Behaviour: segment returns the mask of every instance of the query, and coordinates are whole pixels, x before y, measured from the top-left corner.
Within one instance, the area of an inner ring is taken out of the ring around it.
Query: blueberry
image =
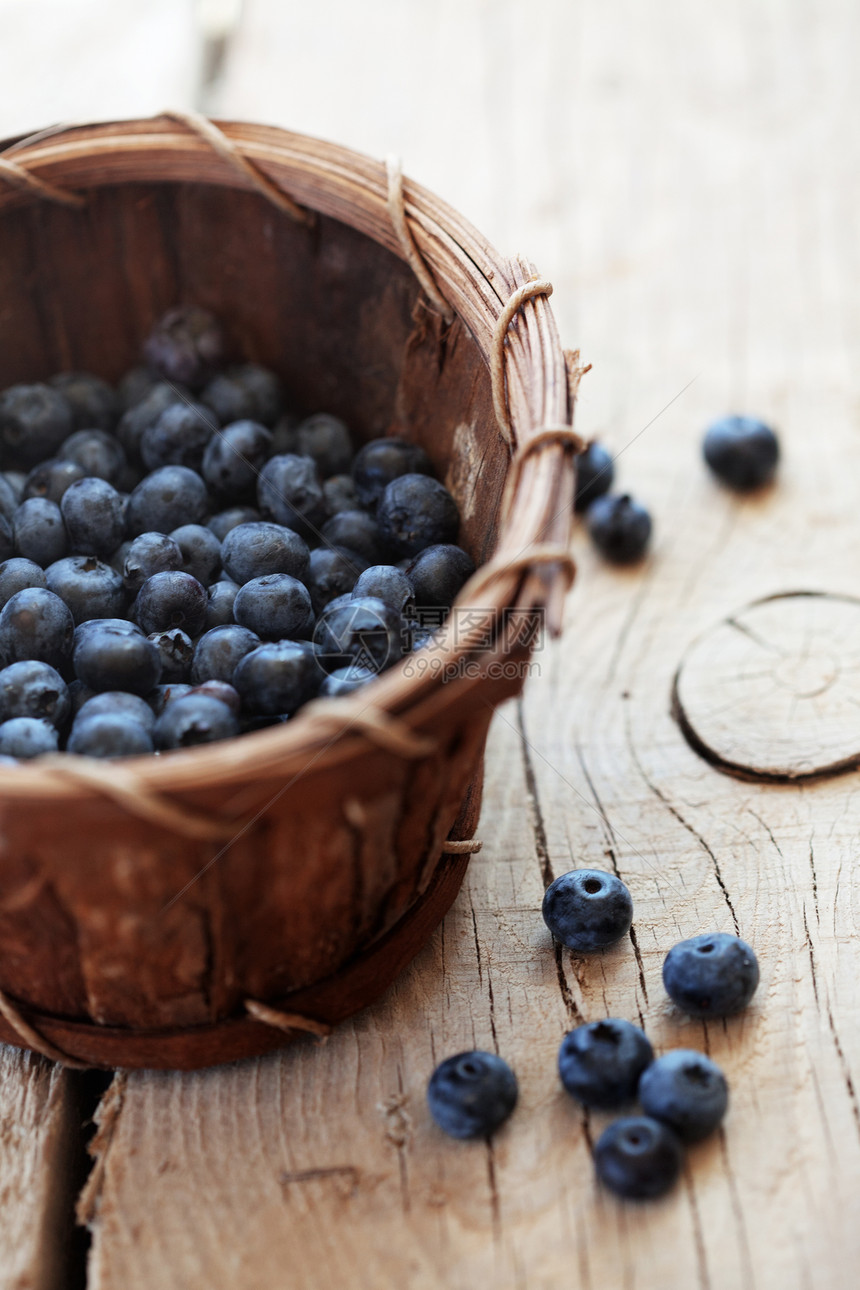
[[[213,376],[223,362],[224,340],[218,320],[208,310],[194,306],[180,306],[170,310],[156,323],[144,345],[144,355],[151,369],[169,381],[182,383],[193,389],[199,389]]]
[[[418,474],[433,475],[432,465],[425,452],[418,446],[397,438],[390,437],[371,441],[362,447],[354,459],[352,473],[359,499],[362,505],[372,508],[376,507],[389,483],[401,476],[408,474]]]
[[[5,516],[0,515],[0,560],[4,561],[10,559],[14,558],[17,553],[14,534],[14,521],[10,522]]]
[[[374,671],[358,666],[352,666],[338,669],[326,675],[320,688],[319,694],[323,697],[339,697],[352,693],[374,679],[376,675]]]
[[[182,571],[189,573],[206,587],[219,577],[221,570],[221,544],[213,532],[208,527],[196,524],[187,524],[173,530],[170,536],[179,546],[182,556]]]
[[[595,951],[616,942],[627,934],[632,924],[633,906],[629,891],[623,882],[613,875],[599,870],[581,869],[561,874],[545,891],[542,908],[543,918],[552,935],[566,947],[582,952]]]
[[[287,574],[272,574],[250,580],[242,586],[234,601],[234,617],[237,623],[256,633],[263,639],[282,640],[303,640],[308,638],[314,625],[314,616],[310,594],[301,582]]]
[[[393,565],[373,565],[362,572],[356,582],[352,592],[355,597],[374,597],[381,600],[399,613],[411,612],[415,603],[415,595],[412,580],[407,574]]]
[[[167,571],[153,574],[142,586],[132,609],[132,617],[146,635],[179,627],[192,637],[198,635],[204,626],[208,600],[206,590],[194,577],[181,571]]]
[[[468,553],[458,546],[450,544],[436,544],[426,548],[418,554],[408,567],[407,574],[413,585],[415,602],[418,607],[450,607],[461,589],[475,571],[475,565]]]
[[[124,411],[140,403],[158,382],[157,377],[145,366],[138,366],[126,372],[119,382],[117,389],[119,408]]]
[[[517,1080],[510,1066],[495,1054],[479,1051],[470,1051],[458,1054],[443,1061],[435,1069],[428,1084],[427,1099],[430,1112],[437,1125],[450,1136],[461,1139],[488,1137],[510,1116],[516,1104],[518,1093]]]
[[[318,535],[320,526],[325,522],[325,503],[320,480],[315,463],[311,458],[292,454],[272,456],[260,473],[257,484],[257,497],[259,508],[263,516],[294,530],[302,536]]]
[[[239,694],[232,685],[221,680],[211,679],[191,687],[189,694],[202,694],[216,699],[223,703],[238,717],[241,711],[241,700]]]
[[[319,613],[334,599],[352,591],[359,575],[366,567],[366,561],[357,553],[340,548],[324,546],[310,552],[309,569],[305,579],[315,613]]]
[[[644,1073],[639,1085],[639,1098],[645,1113],[668,1126],[685,1142],[692,1142],[707,1136],[722,1120],[728,1107],[728,1086],[722,1071],[714,1062],[699,1052],[679,1049],[658,1058]]]
[[[235,715],[226,704],[209,695],[198,693],[188,693],[166,706],[156,723],[155,732],[155,743],[161,749],[173,749],[193,747],[233,737],[239,733],[239,724]]]
[[[681,1144],[671,1130],[658,1121],[646,1116],[621,1118],[607,1127],[596,1144],[594,1158],[598,1178],[609,1190],[626,1199],[653,1199],[662,1195],[671,1188],[680,1173],[683,1155]]]
[[[74,622],[70,611],[60,598],[49,590],[38,588],[26,588],[12,595],[0,612],[0,655],[5,665],[30,659],[46,662],[61,672],[71,655],[74,638]]]
[[[265,643],[244,656],[236,667],[232,683],[242,699],[244,709],[251,715],[275,716],[296,711],[300,706],[317,694],[322,677],[314,648],[309,642],[280,641]]]
[[[127,463],[125,453],[118,439],[102,430],[94,429],[90,430],[84,429],[77,432],[63,443],[59,451],[60,458],[66,461],[75,463],[82,469],[83,475],[100,478],[112,484],[116,487],[120,486]]]
[[[0,671],[0,720],[4,721],[18,717],[28,717],[48,720],[58,728],[63,726],[70,712],[70,703],[67,686],[57,671],[47,663],[31,660],[11,664]]]
[[[116,435],[129,463],[140,463],[141,440],[147,429],[155,424],[166,409],[173,405],[183,402],[183,396],[188,397],[186,391],[165,382],[155,382],[147,391],[142,399],[129,407],[120,420],[116,430]]]
[[[67,690],[70,703],[70,710],[73,720],[85,702],[94,697],[95,692],[85,685],[75,677],[67,684]]]
[[[341,511],[330,518],[322,527],[322,537],[328,545],[347,549],[361,555],[368,565],[378,564],[382,562],[384,555],[382,540],[376,520],[364,510]]]
[[[15,548],[19,555],[40,565],[46,566],[63,557],[68,549],[67,532],[59,505],[45,498],[32,497],[26,500],[17,508],[14,518],[14,538]]]
[[[261,518],[259,513],[255,508],[248,506],[234,506],[211,517],[208,521],[208,526],[222,544],[230,531],[241,524],[259,522]]]
[[[22,500],[27,476],[19,472],[5,471],[0,474],[0,514],[11,521],[15,510]]]
[[[426,475],[413,473],[400,476],[387,486],[378,507],[377,515],[382,538],[396,558],[416,555],[426,547],[455,542],[459,526],[459,514],[453,497],[440,482]]]
[[[123,577],[125,585],[130,592],[137,592],[146,580],[156,573],[181,570],[183,563],[183,553],[178,543],[174,538],[163,533],[150,531],[140,534],[130,543],[123,562]]]
[[[282,525],[261,521],[240,524],[230,530],[222,542],[221,556],[224,568],[229,577],[241,586],[253,579],[277,573],[284,573],[303,581],[308,574],[309,558],[307,544],[299,535]]]
[[[608,492],[611,487],[614,477],[613,458],[606,448],[596,442],[592,442],[575,458],[576,480],[574,506],[575,512],[583,512],[599,497]]]
[[[600,497],[589,506],[587,520],[589,532],[597,548],[604,557],[614,563],[622,564],[635,562],[642,558],[646,550],[651,536],[652,524],[648,511],[627,494]]]
[[[49,385],[63,395],[70,408],[74,429],[88,431],[112,431],[119,417],[120,405],[117,395],[108,383],[99,377],[86,372],[64,372],[51,377]]]
[[[7,388],[0,396],[0,447],[6,464],[28,470],[41,461],[53,456],[73,429],[72,411],[64,396],[58,391],[45,384],[20,384]]]
[[[251,420],[239,420],[212,435],[202,459],[202,475],[214,496],[238,501],[255,499],[258,476],[272,452],[272,434],[261,424]]]
[[[273,426],[281,412],[283,401],[283,392],[280,380],[274,373],[263,367],[250,363],[229,368],[209,381],[200,395],[201,401],[212,409],[222,425],[242,420],[256,421],[267,427]]]
[[[16,592],[32,587],[47,588],[45,572],[40,566],[31,560],[20,557],[13,557],[0,564],[0,610]]]
[[[682,1010],[695,1017],[706,1018],[727,1016],[743,1010],[751,1000],[759,981],[759,968],[755,954],[746,942],[731,934],[715,933],[700,935],[676,944],[668,953],[663,963],[663,982],[669,996]]]
[[[48,566],[45,574],[47,587],[67,605],[77,626],[88,620],[118,618],[126,611],[128,596],[122,578],[117,572],[94,556],[73,556],[59,560]]]
[[[235,624],[212,628],[202,635],[195,646],[191,672],[191,679],[194,684],[215,680],[231,683],[237,666],[244,656],[261,645],[260,636],[246,628]]]
[[[151,633],[147,637],[158,649],[161,665],[161,679],[164,684],[185,683],[190,682],[191,663],[195,647],[187,633],[178,628],[172,628],[164,631]]]
[[[142,724],[124,713],[101,713],[84,715],[83,710],[75,720],[66,747],[67,753],[100,758],[114,758],[141,755],[154,752],[153,736]]]
[[[403,621],[401,615],[376,597],[356,597],[337,604],[333,603],[326,607],[320,616],[314,635],[319,652],[320,662],[326,671],[357,665],[377,673],[397,662],[402,654]]]
[[[57,752],[59,745],[58,732],[49,721],[30,717],[15,717],[0,724],[0,755],[25,760]]]
[[[76,640],[73,661],[76,677],[93,691],[108,691],[121,690],[140,695],[148,694],[160,680],[161,664],[158,648],[140,632],[117,629],[109,620],[101,620],[81,634]],[[126,623],[125,628],[134,626]]]
[[[86,555],[109,556],[119,545],[123,538],[125,523],[125,505],[123,496],[107,481],[94,477],[88,477],[72,484],[63,495],[60,507],[68,536],[70,551]]]
[[[342,511],[351,511],[359,508],[359,500],[354,481],[350,475],[345,474],[331,476],[323,481],[323,491],[326,508],[328,512],[332,516]]]
[[[599,1109],[613,1109],[634,1098],[641,1074],[653,1060],[653,1049],[643,1031],[623,1019],[610,1018],[579,1026],[567,1034],[563,1040],[558,1055],[559,1076],[566,1091],[586,1106]]]
[[[212,412],[199,403],[181,401],[170,405],[161,414],[157,421],[145,429],[140,440],[140,455],[146,469],[152,471],[168,465],[184,466],[200,473],[206,448],[217,427]]]
[[[155,725],[155,716],[146,700],[136,694],[123,691],[105,691],[85,697],[77,710],[76,716],[95,716],[106,715],[123,716],[141,726],[151,735]]]
[[[81,465],[73,460],[55,457],[35,466],[26,477],[22,500],[37,497],[42,497],[59,504],[65,492],[71,484],[86,477],[87,473]]]
[[[238,584],[228,579],[223,578],[217,582],[210,585],[207,589],[207,605],[205,622],[204,626],[207,631],[216,627],[230,625],[235,622],[233,610],[236,596],[240,588]]]
[[[294,454],[298,452],[297,441],[297,430],[299,423],[299,418],[291,413],[285,413],[278,418],[272,430],[273,440],[272,455]]]
[[[343,421],[327,413],[318,413],[307,418],[298,425],[295,434],[298,453],[312,458],[316,463],[320,476],[324,479],[349,471],[353,457],[353,449],[349,429]]]
[[[209,500],[205,484],[198,474],[183,466],[167,466],[152,472],[131,492],[126,509],[126,522],[129,535],[134,536],[149,531],[168,533],[183,524],[200,522],[207,512]]]
[[[737,491],[748,491],[762,486],[773,478],[779,458],[779,444],[776,434],[769,426],[757,419],[745,416],[729,416],[713,422],[706,431],[703,447],[705,460],[716,476],[724,483]]]

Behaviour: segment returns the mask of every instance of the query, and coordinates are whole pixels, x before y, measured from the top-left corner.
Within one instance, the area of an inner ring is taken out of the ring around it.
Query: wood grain
[[[655,549],[643,568],[619,573],[601,566],[580,536],[580,574],[563,643],[545,651],[524,703],[500,710],[490,744],[481,852],[444,927],[386,999],[327,1041],[217,1072],[130,1077],[100,1177],[90,1281],[94,1287],[403,1287],[454,1290],[490,1282],[500,1290],[617,1287],[639,1290],[840,1290],[855,1286],[860,1243],[860,1018],[855,774],[806,786],[748,784],[722,775],[688,748],[670,714],[671,682],[683,652],[705,629],[758,597],[801,587],[856,594],[857,340],[860,335],[856,52],[860,14],[839,0],[808,7],[742,3],[498,2],[450,5],[377,6],[380,27],[341,0],[303,12],[258,0],[251,4],[222,110],[284,120],[382,152],[400,146],[407,171],[431,183],[501,241],[514,235],[556,285],[553,307],[595,368],[583,385],[580,428],[600,433],[617,452],[620,479],[655,511]],[[554,1068],[558,1040],[572,1023],[609,1014],[642,1019],[657,1047],[701,1046],[725,1067],[733,1092],[725,1132],[691,1152],[682,1185],[659,1205],[624,1207],[595,1190],[587,1149],[603,1120],[584,1116],[561,1094]],[[759,951],[763,982],[749,1012],[725,1024],[686,1023],[668,1008],[659,979],[662,955],[677,938],[712,929],[739,930]],[[523,1093],[517,1113],[491,1146],[447,1142],[429,1124],[422,1093],[434,1060],[472,1044],[498,1049],[516,1065]],[[576,863],[618,868],[636,900],[635,939],[596,959],[555,955],[537,911],[545,882]],[[697,451],[703,422],[729,409],[773,418],[786,449],[778,487],[762,498],[735,500],[708,480]]]
[[[69,1244],[76,1181],[74,1129],[79,1119],[68,1073],[41,1058],[0,1045],[0,1203],[4,1217],[0,1229],[0,1287],[4,1290],[60,1290],[67,1285]]]

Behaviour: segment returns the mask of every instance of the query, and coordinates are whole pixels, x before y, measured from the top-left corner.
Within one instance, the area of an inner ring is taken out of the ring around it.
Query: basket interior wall
[[[507,457],[493,421],[487,372],[473,341],[457,321],[449,330],[419,302],[419,286],[407,265],[371,239],[340,222],[320,216],[311,229],[294,223],[260,196],[224,186],[197,184],[122,184],[91,189],[83,211],[39,201],[0,216],[0,385],[42,379],[59,370],[87,369],[114,380],[139,360],[142,341],[155,319],[175,303],[199,303],[215,310],[226,326],[233,356],[269,365],[281,375],[297,412],[330,411],[342,416],[362,441],[394,430],[421,442],[460,504],[463,521],[461,540],[479,561],[491,552]]]

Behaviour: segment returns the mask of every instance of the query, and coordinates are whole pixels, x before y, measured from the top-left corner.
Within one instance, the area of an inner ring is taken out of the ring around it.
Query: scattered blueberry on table
[[[643,1072],[653,1060],[653,1051],[650,1043],[643,1031],[624,1019],[608,1018],[579,1026],[567,1034],[561,1044],[558,1056],[559,1075],[565,1090],[584,1105],[598,1109],[614,1109],[634,1099]]]
[[[646,552],[652,531],[652,520],[646,508],[627,493],[619,495],[605,495],[592,502],[586,513],[586,521],[590,535],[599,552],[609,561],[616,564],[629,564],[640,560]]]
[[[663,980],[667,993],[676,1005],[691,1016],[705,1019],[732,1015],[744,1009],[751,1000],[759,981],[759,968],[755,954],[748,944],[736,936],[725,933],[700,935],[676,944],[666,956],[663,966]]]
[[[580,869],[561,874],[546,890],[542,906],[543,918],[552,935],[564,946],[582,952],[594,952],[618,941],[628,933],[632,923],[633,905],[629,890],[623,882],[614,875],[600,870]]]
[[[705,1055],[693,1050],[677,1049],[657,1058],[644,1072],[639,1084],[639,1099],[645,1113],[667,1125],[685,1142],[697,1141],[712,1132],[724,1117],[728,1104],[728,1085],[720,1068]]]
[[[775,431],[765,423],[753,417],[733,415],[724,417],[712,423],[704,434],[703,451],[706,463],[720,481],[736,491],[749,491],[763,486],[774,477],[779,458],[779,444]]]
[[[638,1200],[655,1199],[670,1190],[680,1173],[683,1157],[682,1145],[672,1130],[659,1121],[647,1116],[621,1118],[609,1125],[600,1136],[593,1153],[597,1176],[607,1188],[623,1198]]]
[[[298,415],[278,375],[255,363],[230,364],[221,323],[206,309],[182,305],[158,320],[144,346],[145,364],[126,373],[115,389],[97,375],[75,371],[0,391],[0,752],[4,765],[59,750],[108,759],[194,746],[282,722],[313,698],[347,696],[427,639],[420,612],[427,608],[436,627],[476,566],[456,543],[461,517],[423,448],[392,436],[356,448],[346,422],[327,412]]]
[[[450,1136],[461,1139],[488,1137],[509,1117],[517,1102],[518,1090],[516,1077],[506,1062],[495,1054],[481,1051],[468,1051],[453,1056],[438,1064],[431,1077],[427,1089],[427,1101],[430,1112],[437,1125]]]

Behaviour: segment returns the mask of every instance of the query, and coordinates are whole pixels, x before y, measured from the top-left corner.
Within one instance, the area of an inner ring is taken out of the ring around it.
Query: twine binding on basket
[[[454,311],[442,295],[421,254],[409,228],[406,216],[401,160],[392,154],[386,158],[387,182],[387,205],[392,224],[406,259],[412,269],[429,301],[448,325],[453,321]]]
[[[332,1026],[301,1014],[280,1011],[256,1000],[244,999],[244,1006],[249,1015],[261,1023],[286,1032],[297,1030],[315,1035],[318,1039],[324,1039],[332,1032]]]
[[[283,213],[298,223],[308,226],[313,225],[316,217],[312,212],[297,203],[275,184],[254,164],[247,158],[230,138],[209,118],[199,113],[167,109],[161,116],[183,125],[210,145],[220,158],[242,174],[258,192],[269,200]]]
[[[0,154],[0,177],[13,186],[29,191],[44,199],[72,207],[84,207],[85,199],[82,195],[58,187],[41,178],[24,166],[10,159],[8,155]]]
[[[514,447],[514,434],[508,405],[505,366],[505,346],[508,328],[524,303],[538,295],[551,296],[554,287],[548,280],[537,277],[524,283],[513,291],[496,322],[493,334],[490,355],[493,404],[499,430],[509,446]]]

